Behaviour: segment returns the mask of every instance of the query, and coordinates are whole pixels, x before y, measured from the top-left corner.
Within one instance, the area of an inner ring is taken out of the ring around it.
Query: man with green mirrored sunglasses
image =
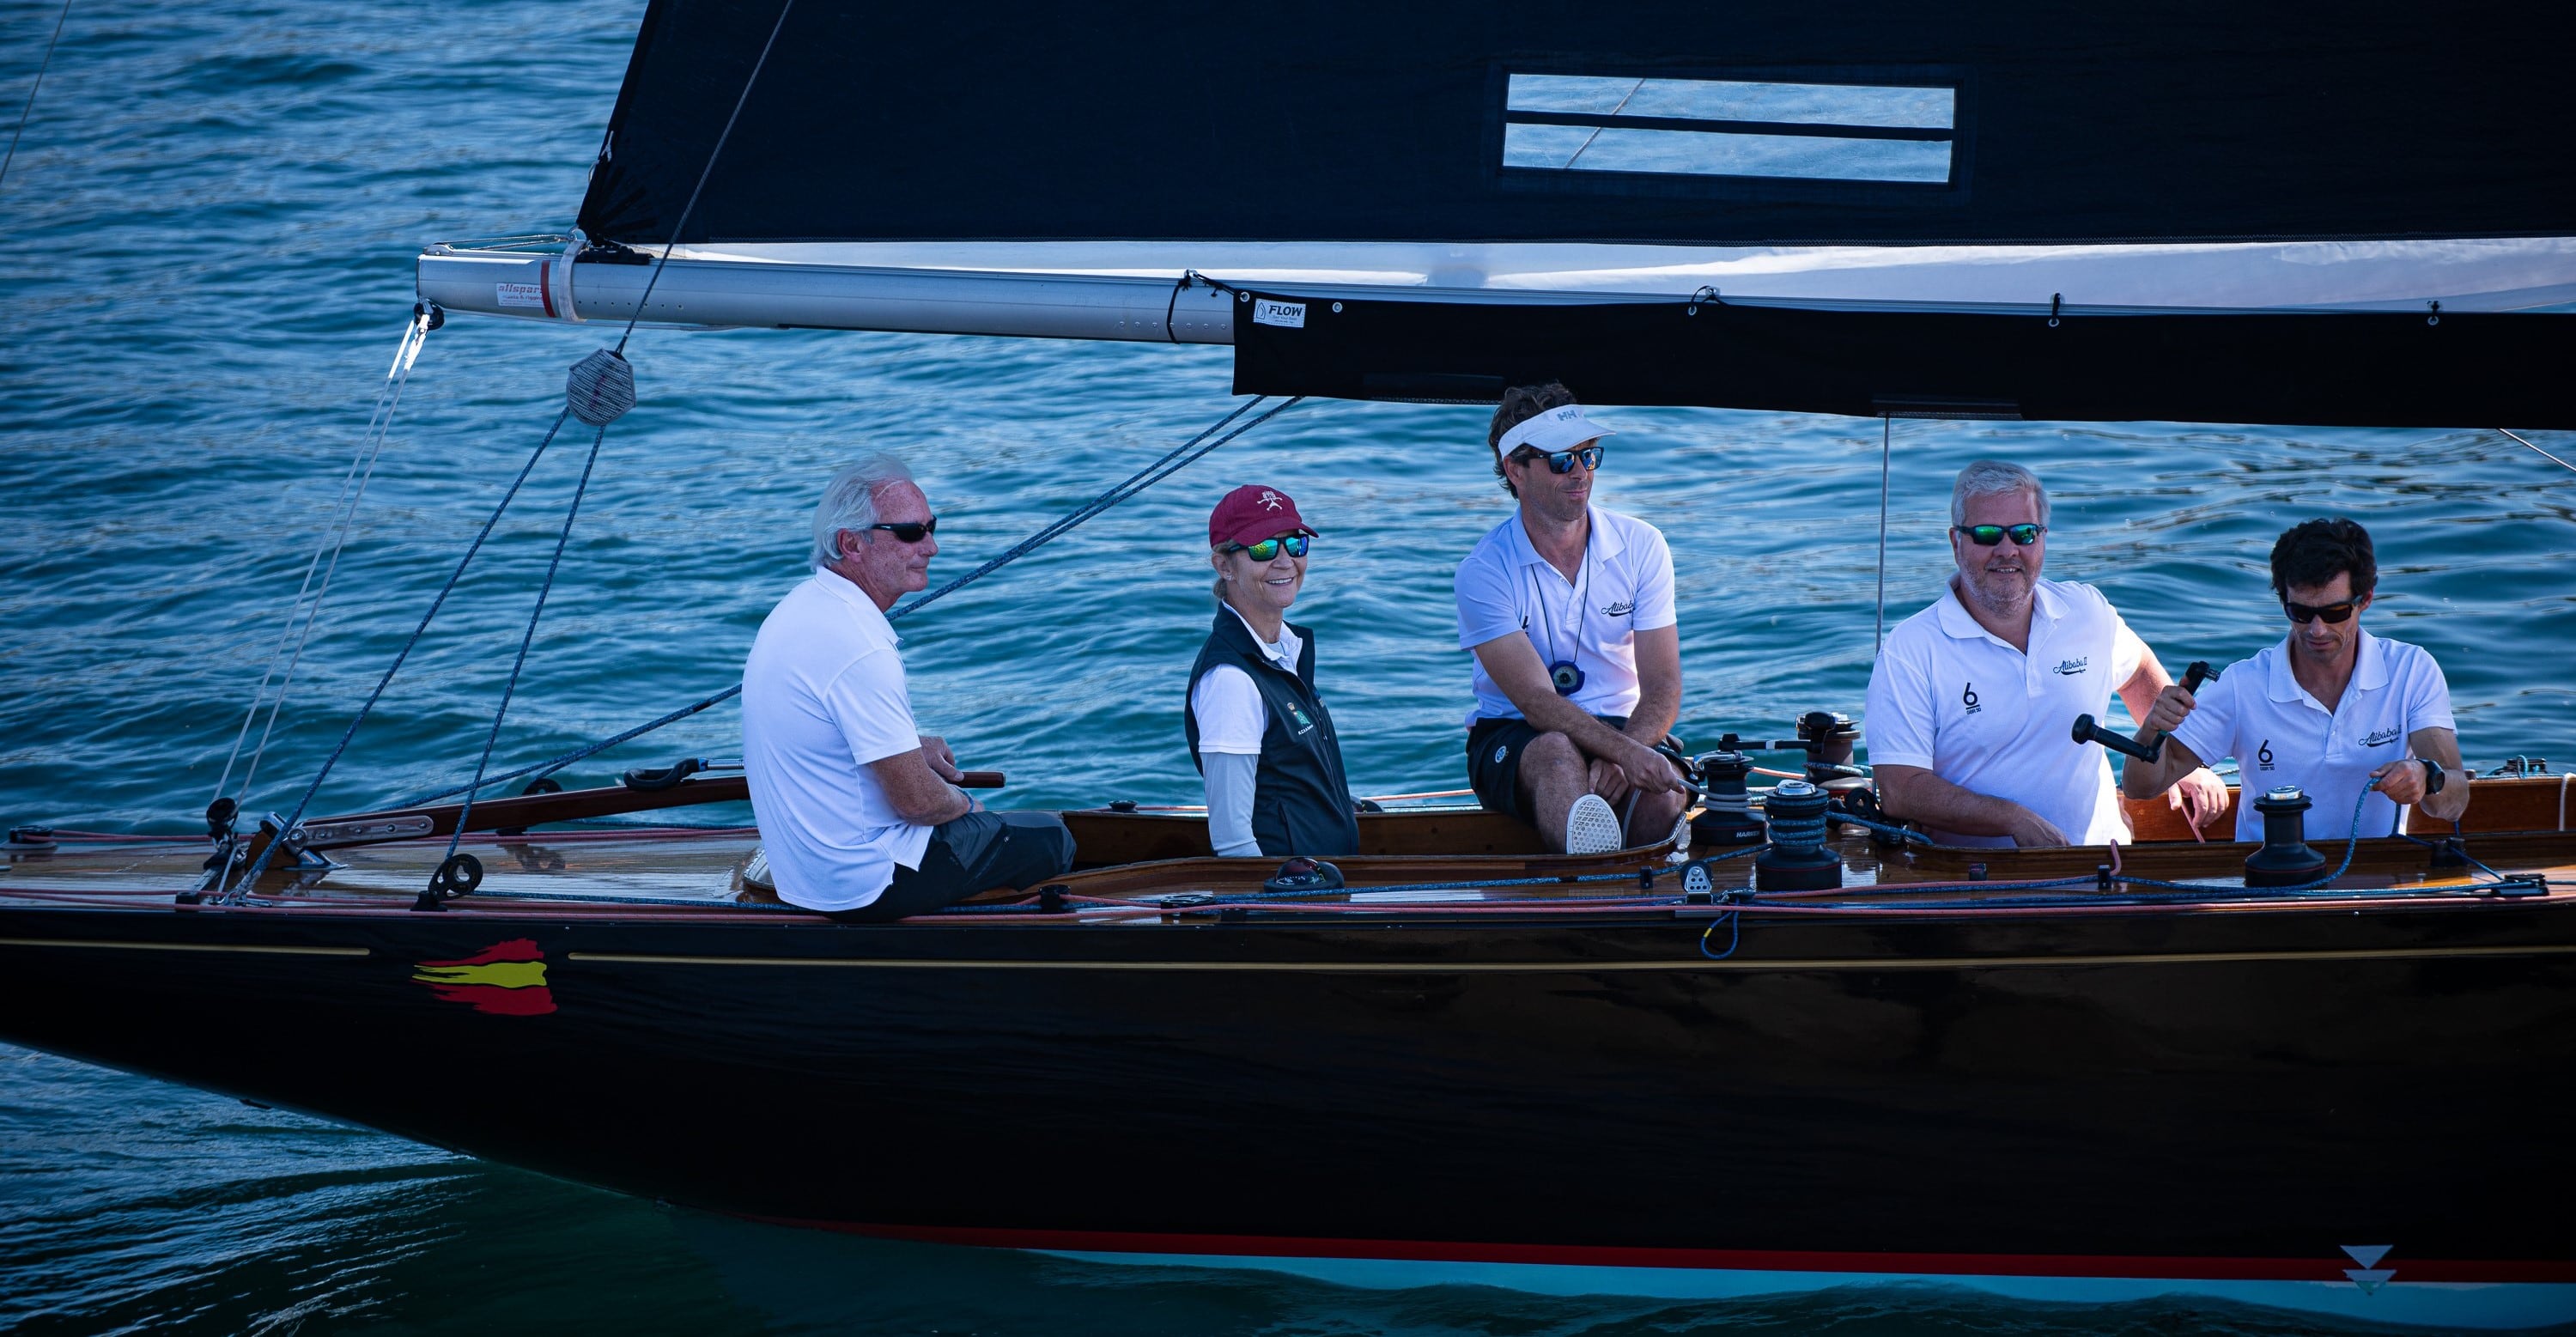
[[[2132,836],[2102,750],[2072,741],[2070,726],[2078,715],[2102,715],[2115,691],[2141,719],[2170,678],[2101,592],[2087,584],[2041,580],[2050,516],[2048,496],[2035,475],[2018,465],[1982,459],[1963,468],[1954,483],[1949,537],[1955,570],[1940,599],[1890,632],[1872,672],[1865,723],[1871,764],[1888,812],[1921,823],[1944,844],[2048,846],[2124,843]],[[2204,768],[2194,768],[2176,789],[2176,804],[2198,828],[2224,811],[2225,786]]]

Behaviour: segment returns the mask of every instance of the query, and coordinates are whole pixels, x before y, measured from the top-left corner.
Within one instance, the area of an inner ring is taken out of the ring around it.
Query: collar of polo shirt
[[[2009,647],[2009,643],[1996,636],[1977,621],[1965,605],[1965,597],[1954,583],[1944,582],[1945,597],[1938,606],[1938,622],[1944,633],[1955,639],[1987,639]],[[2058,621],[2064,614],[2065,607],[2062,599],[2046,579],[2033,579],[2034,620]]]
[[[2354,671],[2345,691],[2374,691],[2384,688],[2390,680],[2386,653],[2377,638],[2366,631],[2357,629],[2358,639]],[[2292,664],[2294,632],[2280,641],[2280,652],[2273,658],[2265,689],[2272,700],[2280,702],[2299,701],[2308,694],[2297,681]]]
[[[1625,543],[1617,527],[1603,523],[1598,506],[1587,505],[1588,534],[1587,551],[1589,560],[1606,560],[1624,553]],[[1536,548],[1529,535],[1525,516],[1515,516],[1510,534],[1517,549],[1517,564],[1525,566],[1548,564],[1547,560]]]

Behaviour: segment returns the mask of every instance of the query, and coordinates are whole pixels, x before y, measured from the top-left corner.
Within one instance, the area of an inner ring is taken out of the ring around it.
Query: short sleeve
[[[1199,730],[1198,752],[1259,755],[1267,723],[1267,710],[1258,689],[1245,669],[1222,663],[1202,675],[1191,694],[1191,707]]]
[[[2456,733],[2456,725],[2446,678],[2431,654],[2418,647],[2413,649],[2406,685],[2405,712],[2405,730],[2410,735],[2417,731],[2432,728],[2448,729]]]
[[[823,693],[824,702],[857,763],[863,765],[921,748],[921,741],[909,703],[907,682],[899,656],[891,647],[876,649],[853,661],[834,678]]]
[[[1639,525],[1650,551],[1639,561],[1631,631],[1649,631],[1677,625],[1674,565],[1668,544],[1660,533],[1650,526]]]
[[[2240,662],[2218,678],[2205,682],[2195,694],[2195,708],[2170,735],[2197,758],[2205,767],[2235,753],[2237,719],[2239,714],[2237,694],[2246,680],[2258,676],[2252,660]]]
[[[1517,593],[1510,584],[1514,572],[1488,548],[1481,547],[1458,565],[1454,582],[1460,648],[1467,650],[1524,629]]]
[[[2147,648],[2115,609],[2109,609],[2113,623],[2112,676],[2111,683],[2114,693],[2134,678],[2147,656]]]
[[[1874,665],[1865,700],[1864,727],[1870,765],[1901,765],[1929,769],[1933,768],[1936,724],[1927,668],[1904,639],[1890,641]]]

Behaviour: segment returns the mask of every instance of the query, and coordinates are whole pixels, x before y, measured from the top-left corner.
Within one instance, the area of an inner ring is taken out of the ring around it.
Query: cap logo
[[[1258,499],[1267,510],[1276,511],[1282,509],[1282,500],[1274,491],[1264,490]]]

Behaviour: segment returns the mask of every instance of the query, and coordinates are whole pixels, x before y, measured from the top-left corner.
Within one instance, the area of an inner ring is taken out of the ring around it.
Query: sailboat
[[[1689,843],[1562,857],[1492,813],[1389,795],[1327,889],[1210,853],[1203,814],[1120,805],[1069,813],[1078,867],[1060,882],[892,925],[840,925],[777,903],[754,876],[755,830],[578,825],[746,797],[734,768],[704,757],[567,792],[537,763],[431,800],[254,823],[222,804],[191,840],[19,829],[0,880],[0,1037],[684,1206],[817,1229],[1128,1260],[1265,1267],[1369,1286],[1461,1281],[1561,1291],[1724,1297],[1900,1281],[2066,1301],[2184,1294],[2455,1330],[2576,1322],[2576,1232],[2545,1208],[2576,1187],[2576,1159],[2541,1124],[2576,1087],[2576,851],[2564,774],[2486,776],[2459,832],[2202,846],[2151,807],[2124,849],[1970,850],[1931,845],[1873,807],[1850,723],[1821,710],[1769,739],[1726,738],[1687,761],[1704,799]],[[454,314],[595,323],[924,332],[1231,345],[1240,395],[1481,403],[1529,379],[1562,379],[1598,401],[1900,417],[2569,428],[2560,382],[2576,348],[2576,108],[2556,92],[2571,19],[2555,11],[2083,11],[2004,5],[1737,9],[1635,0],[1578,14],[1526,5],[1065,10],[652,0],[571,235],[426,247],[413,340]],[[633,382],[607,350],[576,368],[563,413],[607,432]]]

